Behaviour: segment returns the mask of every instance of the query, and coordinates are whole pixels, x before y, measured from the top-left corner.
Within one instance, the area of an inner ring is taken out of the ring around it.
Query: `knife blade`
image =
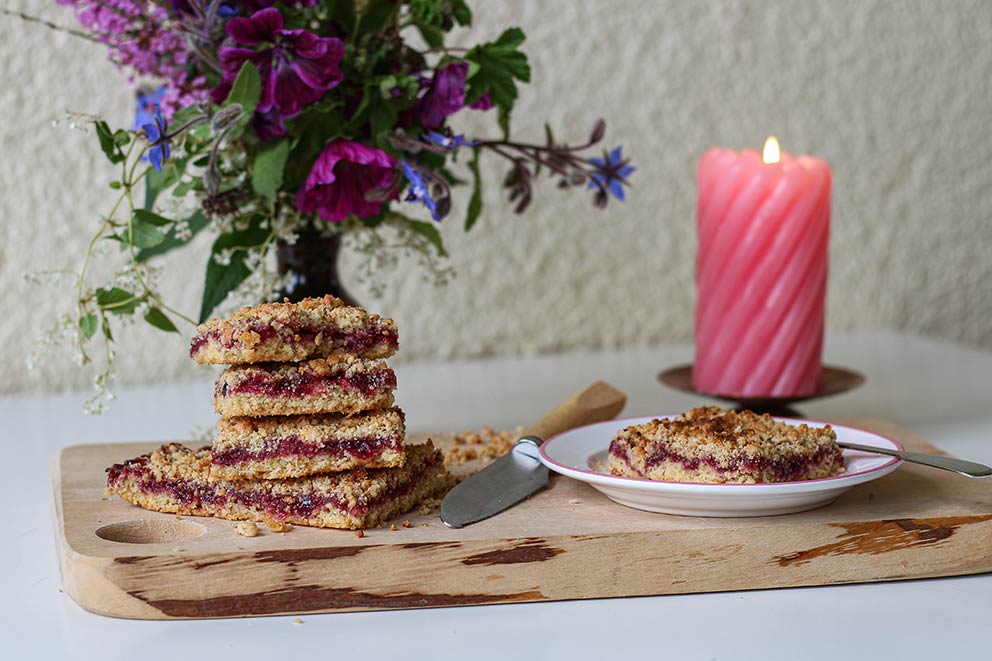
[[[442,521],[449,527],[460,528],[488,518],[505,510],[522,501],[545,486],[548,481],[548,470],[539,460],[538,450],[544,439],[579,426],[612,419],[621,411],[626,402],[625,394],[603,381],[597,381],[560,404],[529,429],[515,444],[510,452],[454,487],[442,501],[440,513]]]

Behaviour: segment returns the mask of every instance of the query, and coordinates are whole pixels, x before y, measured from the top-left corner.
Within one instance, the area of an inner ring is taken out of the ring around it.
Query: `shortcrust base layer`
[[[356,529],[373,527],[410,510],[420,501],[438,494],[447,484],[447,474],[440,453],[429,443],[407,447],[407,464],[402,468],[364,469],[305,479],[232,481],[209,477],[210,453],[207,449],[195,451],[176,444],[168,444],[154,452],[111,467],[108,471],[108,490],[135,505],[161,512],[215,517],[233,520],[274,521],[318,527]]]
[[[631,461],[629,457],[610,453],[610,469],[613,474],[621,476],[662,481],[704,483],[734,483],[738,484],[782,482],[817,479],[834,476],[844,472],[843,462],[828,452],[807,461],[793,461],[788,464],[776,464],[758,465],[747,468],[740,467],[756,461],[744,459],[737,463],[737,468],[721,466],[711,457],[706,456],[690,458],[667,458],[649,462]]]

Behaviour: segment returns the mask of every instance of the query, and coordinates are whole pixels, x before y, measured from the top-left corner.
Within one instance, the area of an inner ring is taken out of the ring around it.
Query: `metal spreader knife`
[[[538,447],[549,437],[583,425],[614,419],[627,402],[625,394],[602,381],[597,381],[560,404],[529,429],[515,444],[511,451],[474,475],[463,481],[449,492],[442,502],[440,510],[441,519],[449,527],[460,528],[488,518],[509,508],[528,497],[546,485],[548,481],[548,470],[538,459]]]

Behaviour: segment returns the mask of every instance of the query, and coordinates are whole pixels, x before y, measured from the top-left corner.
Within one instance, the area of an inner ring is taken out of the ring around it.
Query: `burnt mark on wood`
[[[951,537],[958,528],[962,526],[992,520],[992,515],[977,515],[928,519],[906,519],[830,524],[845,530],[838,541],[775,558],[778,565],[785,567],[805,564],[818,557],[863,554],[877,555],[900,550],[923,547],[943,542]]]
[[[470,566],[479,565],[497,565],[540,562],[549,560],[560,554],[565,553],[564,549],[549,546],[542,540],[527,540],[522,543],[503,549],[480,553],[462,559],[462,563]]]
[[[303,585],[263,592],[198,599],[149,599],[140,591],[127,592],[129,595],[150,605],[169,617],[182,618],[219,617],[345,610],[377,610],[475,605],[546,600],[546,596],[538,590],[501,594],[461,594],[404,592],[377,594],[350,588],[335,588],[317,585]]]
[[[437,542],[414,542],[399,544],[399,548],[406,549],[453,549],[462,547],[464,543],[457,541],[439,541]]]
[[[226,564],[232,562],[243,560],[244,557],[229,557],[206,561],[199,561],[201,562],[194,561],[189,564],[193,569],[198,570],[206,569],[215,566]]]
[[[324,547],[295,549],[286,549],[256,552],[252,557],[255,562],[264,563],[273,562],[282,564],[295,563],[316,560],[328,560],[357,555],[370,547],[366,545],[359,546]]]

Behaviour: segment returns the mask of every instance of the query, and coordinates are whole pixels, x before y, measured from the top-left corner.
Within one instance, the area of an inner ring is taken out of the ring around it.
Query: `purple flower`
[[[426,93],[417,102],[416,111],[422,125],[426,128],[436,128],[442,125],[446,117],[459,111],[464,107],[465,93],[465,83],[469,65],[463,62],[458,62],[436,70],[431,81]]]
[[[79,22],[100,41],[108,46],[110,58],[118,67],[130,69],[132,83],[136,77],[163,80],[168,90],[160,102],[164,115],[167,119],[179,108],[203,100],[207,94],[206,84],[193,70],[186,34],[172,15],[180,10],[141,0],[58,0],[59,4],[73,7]],[[176,0],[176,7],[184,3],[180,0]]]
[[[286,136],[288,132],[282,117],[275,110],[271,110],[263,113],[257,112],[253,115],[252,126],[258,138],[264,142],[274,139]]]
[[[490,96],[488,92],[486,92],[478,99],[474,102],[469,105],[469,107],[476,110],[485,111],[491,109],[493,105]]]
[[[154,122],[156,112],[160,110],[163,97],[166,92],[166,87],[163,85],[152,91],[145,89],[140,89],[136,91],[136,113],[132,128],[136,130],[142,128],[147,124]]]
[[[148,153],[148,157],[155,170],[160,171],[164,162],[169,158],[171,151],[170,146],[166,132],[166,121],[163,116],[161,110],[155,112],[153,121],[142,126],[142,129],[145,133],[150,146]]]
[[[627,178],[636,170],[622,156],[622,145],[604,155],[605,159],[589,158],[589,162],[595,167],[596,172],[591,175],[588,187],[590,189],[596,188],[601,190],[605,189],[620,201],[624,201],[625,197],[623,186]],[[605,204],[605,196],[601,201]]]
[[[432,198],[428,187],[419,171],[404,160],[401,164],[405,176],[410,184],[409,190],[405,200],[409,202],[420,202],[424,204],[431,213],[432,218],[436,221],[441,221],[441,216],[437,209],[436,201]]]
[[[296,207],[303,213],[316,212],[322,219],[333,222],[340,222],[352,215],[362,219],[379,213],[382,203],[382,199],[368,199],[375,190],[387,190],[394,181],[396,160],[386,152],[344,139],[337,139],[328,144],[317,158],[305,183],[296,196]]]
[[[248,18],[232,18],[226,25],[227,34],[237,43],[246,46],[270,45],[262,49],[227,47],[220,50],[219,55],[224,73],[223,84],[231,85],[246,60],[252,62],[260,73],[262,88],[257,109],[261,113],[274,109],[284,118],[294,117],[307,105],[319,101],[327,91],[338,85],[343,77],[338,65],[344,56],[344,47],[340,39],[320,37],[303,29],[283,30],[284,20],[278,9],[271,7],[257,12]]]

